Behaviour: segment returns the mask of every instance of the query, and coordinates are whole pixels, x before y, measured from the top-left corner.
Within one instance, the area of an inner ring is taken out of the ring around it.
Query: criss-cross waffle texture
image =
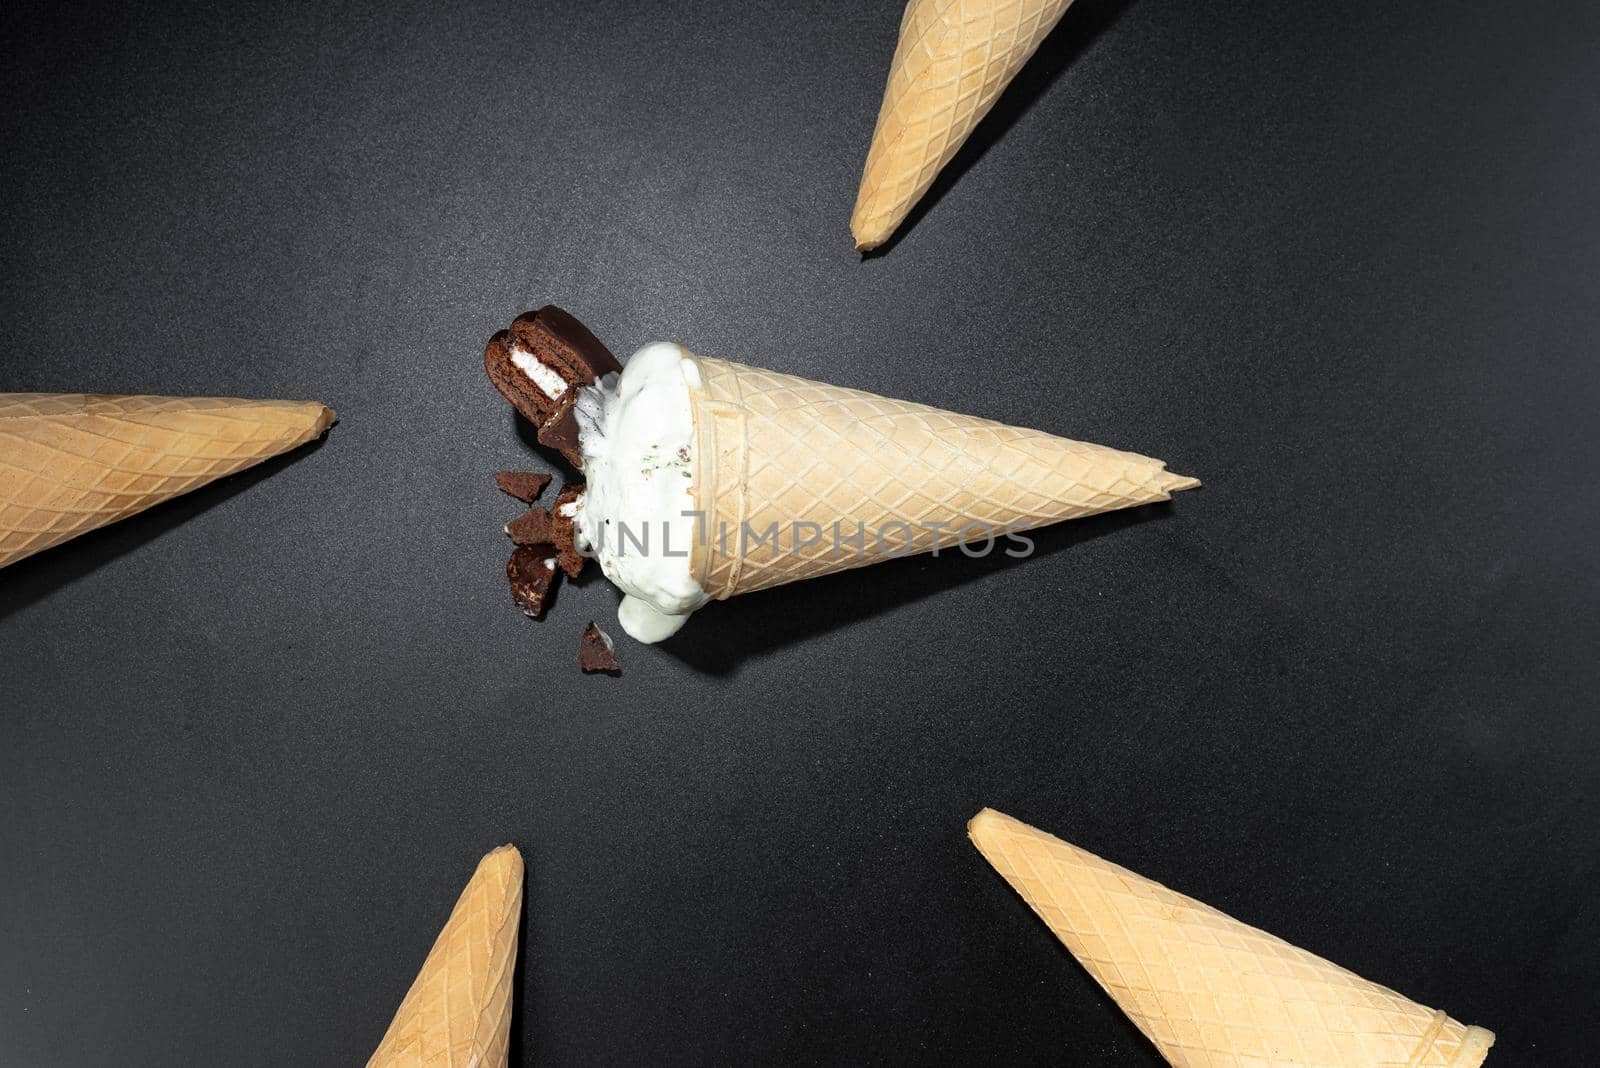
[[[697,438],[693,489],[702,527],[691,551],[692,574],[709,596],[718,599],[882,561],[1092,514],[1168,499],[1171,492],[1199,482],[1167,472],[1161,460],[711,358],[695,357],[702,385],[690,391]]]
[[[485,855],[462,893],[376,1051],[368,1061],[368,1068],[503,1068],[507,1065],[513,978],[523,886],[523,862],[519,850],[507,844]]]
[[[968,825],[972,841],[1172,1064],[1184,1068],[1266,1068],[1271,1065],[1328,1068],[1472,1068],[1482,1063],[1495,1036],[1485,1029],[1465,1025],[1216,910],[988,808]]]
[[[888,239],[1067,9],[1071,0],[910,0],[904,13],[898,41],[851,222],[858,250],[872,249]]]
[[[334,412],[315,402],[65,394],[0,394],[0,567],[304,444],[321,434],[334,420]]]

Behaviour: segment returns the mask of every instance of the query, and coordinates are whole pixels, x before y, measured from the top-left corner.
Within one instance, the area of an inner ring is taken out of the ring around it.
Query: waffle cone
[[[304,444],[323,433],[334,420],[334,412],[315,402],[65,394],[0,394],[0,567]]]
[[[997,812],[985,809],[968,824],[971,840],[1173,1065],[1209,1068],[1287,1066],[1335,1068],[1474,1068],[1482,1063],[1495,1036],[1485,1029],[1467,1026],[1189,898]]]
[[[507,844],[485,855],[463,892],[368,1065],[373,1068],[506,1068],[517,933],[522,901],[523,863],[518,849]]]
[[[873,249],[889,238],[1063,14],[1072,0],[910,0],[904,12],[898,40],[851,222],[858,250]]]
[[[694,357],[701,384],[690,391],[696,438],[695,496],[703,527],[691,551],[691,573],[709,596],[718,599],[948,546],[1162,499],[1199,482],[1167,472],[1160,460],[711,358]],[[861,548],[843,540],[859,534],[866,538]],[[777,533],[771,541],[760,538],[771,526]]]

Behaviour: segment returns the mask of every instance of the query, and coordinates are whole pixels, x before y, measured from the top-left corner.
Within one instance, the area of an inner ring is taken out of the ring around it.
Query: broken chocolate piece
[[[536,508],[526,512],[506,525],[505,531],[515,544],[524,546],[543,545],[553,546],[555,539],[551,512]]]
[[[485,349],[485,369],[495,386],[521,414],[541,430],[569,404],[577,387],[589,385],[604,374],[622,371],[619,361],[577,320],[559,307],[548,306],[518,317],[508,330],[493,335]],[[575,463],[578,458],[575,445],[562,451]]]
[[[510,557],[506,569],[514,601],[530,617],[539,618],[544,611],[548,597],[556,577],[556,550],[550,546],[519,546]]]
[[[562,568],[569,577],[577,578],[588,560],[578,549],[576,543],[577,532],[575,519],[579,503],[586,487],[582,482],[564,486],[554,503],[551,518],[552,541]]]
[[[496,484],[500,490],[526,503],[530,503],[540,495],[552,479],[552,475],[527,472],[501,471],[495,475]]]
[[[580,428],[575,412],[575,395],[569,394],[559,408],[538,428],[537,437],[541,444],[559,451],[576,467],[582,469],[582,456],[580,448]]]
[[[580,667],[585,673],[604,672],[620,672],[620,664],[614,653],[614,644],[611,638],[591,621],[580,637],[579,661]]]

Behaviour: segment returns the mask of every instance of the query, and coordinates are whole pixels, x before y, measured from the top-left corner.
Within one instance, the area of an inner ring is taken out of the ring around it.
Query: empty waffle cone
[[[984,809],[968,825],[971,840],[1171,1063],[1184,1068],[1299,1066],[1337,1068],[1477,1068],[1494,1040],[1492,1032],[1463,1024],[1211,908],[993,810]]]
[[[1072,0],[910,0],[904,12],[898,41],[850,225],[859,251],[875,248],[889,238],[1063,14]]]
[[[335,413],[316,402],[66,394],[0,394],[0,567],[285,452],[318,437],[333,423]]]
[[[1167,500],[1174,491],[1199,485],[1197,480],[1169,473],[1161,460],[711,358],[694,357],[700,384],[690,392],[696,439],[695,500],[702,528],[691,550],[691,574],[710,597],[718,599],[918,553],[1135,505]]]
[[[506,844],[485,855],[462,893],[376,1051],[368,1061],[368,1068],[503,1068],[507,1065],[513,972],[517,950],[517,930],[522,901],[523,863],[518,849]]]

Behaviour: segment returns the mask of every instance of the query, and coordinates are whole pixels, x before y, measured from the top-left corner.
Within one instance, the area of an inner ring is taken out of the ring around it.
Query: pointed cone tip
[[[281,422],[286,413],[293,413],[295,419],[303,421],[308,441],[324,433],[339,419],[335,410],[317,400],[245,399],[241,411],[247,412],[253,409],[263,416]],[[194,397],[174,397],[169,399],[187,403],[201,410],[210,410],[220,400],[230,405],[241,403],[232,398]],[[110,401],[121,400],[130,395],[109,395],[90,395]]]
[[[985,806],[968,821],[967,827],[970,835],[976,829],[981,822],[986,822],[1002,814],[990,807]]]
[[[1469,1026],[1455,1062],[1463,1068],[1477,1068],[1482,1065],[1495,1041],[1496,1037],[1493,1031],[1477,1026]]]
[[[984,851],[984,840],[990,834],[998,831],[1007,825],[1016,822],[1010,817],[990,807],[985,807],[969,820],[967,826],[968,837],[980,851]]]
[[[479,864],[479,871],[495,868],[504,868],[512,872],[514,877],[519,879],[523,868],[523,857],[515,845],[508,843],[496,848],[483,856]]]
[[[247,406],[254,406],[264,414],[270,412],[280,416],[286,412],[293,412],[296,418],[303,420],[310,438],[323,433],[337,421],[337,413],[330,407],[317,400],[253,399],[245,402]],[[210,405],[216,402],[216,397],[177,398]]]
[[[1164,491],[1170,493],[1201,487],[1201,480],[1190,476],[1180,475],[1174,472],[1162,471],[1158,481]]]
[[[850,220],[850,229],[857,252],[867,252],[880,246],[891,236],[898,223],[898,219],[886,226],[881,218],[874,222],[874,213],[862,201],[859,193],[858,199]]]

